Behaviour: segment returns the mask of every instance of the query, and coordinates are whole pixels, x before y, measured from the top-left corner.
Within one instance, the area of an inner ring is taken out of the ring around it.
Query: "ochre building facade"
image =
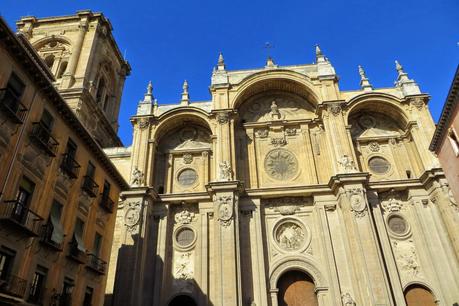
[[[23,33],[14,33],[0,17],[0,305],[43,305],[58,306],[104,305],[105,287],[115,225],[117,200],[121,191],[130,187],[107,157],[86,124],[82,123],[73,106],[73,99],[66,100],[56,87],[62,88],[68,66],[59,75],[55,69],[56,64],[50,65],[51,60],[36,50],[37,46],[30,43],[31,36]],[[76,51],[63,35],[73,31],[61,29],[60,33],[51,31],[40,40],[39,44],[62,51],[71,59]],[[61,17],[60,21],[70,19],[89,19],[96,23],[96,17],[86,11],[72,17]],[[73,91],[77,83],[65,85]],[[108,140],[108,144],[118,144],[117,140]]]
[[[106,305],[156,305],[208,305],[221,306],[250,305],[266,306],[299,305],[452,305],[459,302],[459,244],[453,238],[459,234],[459,212],[444,175],[429,147],[435,127],[427,106],[429,98],[396,62],[396,85],[391,88],[374,88],[360,66],[360,90],[341,91],[334,67],[317,46],[315,64],[279,66],[270,59],[259,69],[228,71],[221,54],[211,77],[211,101],[191,102],[186,81],[179,103],[171,105],[157,105],[151,84],[131,121],[134,127],[133,146],[105,149],[108,155],[131,185],[131,190],[122,194],[118,209],[107,291]]]

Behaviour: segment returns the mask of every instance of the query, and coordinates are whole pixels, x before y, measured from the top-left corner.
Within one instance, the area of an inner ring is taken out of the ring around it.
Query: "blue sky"
[[[319,43],[323,51],[331,61],[340,77],[340,89],[346,90],[359,88],[358,64],[363,65],[374,87],[391,87],[396,77],[394,60],[398,59],[412,78],[419,83],[423,92],[431,94],[430,108],[437,121],[459,59],[459,0],[441,1],[410,0],[360,1],[303,0],[299,1],[212,1],[84,0],[35,0],[31,1],[1,0],[0,13],[13,28],[16,20],[25,15],[41,17],[74,14],[77,10],[86,9],[103,12],[112,22],[116,40],[132,66],[132,72],[126,83],[121,106],[119,134],[125,145],[131,144],[132,132],[129,117],[135,113],[137,103],[143,96],[148,80],[153,80],[154,94],[160,103],[174,103],[179,101],[183,79],[189,80],[191,101],[210,100],[208,89],[212,68],[216,63],[219,50],[223,52],[228,69],[243,69],[263,66],[266,59],[265,42],[270,41],[274,47],[270,52],[278,65],[287,65],[314,62],[314,44]]]

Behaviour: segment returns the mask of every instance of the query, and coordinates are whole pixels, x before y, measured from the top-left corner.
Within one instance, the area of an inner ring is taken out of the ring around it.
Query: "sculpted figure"
[[[228,161],[224,161],[219,163],[219,180],[222,181],[231,181],[232,179],[232,171],[231,166],[230,166]]]
[[[279,111],[278,107],[276,103],[276,101],[272,101],[271,108],[271,110],[270,114],[272,119],[280,119],[281,115]]]
[[[132,181],[132,185],[135,186],[141,186],[143,183],[144,175],[142,171],[141,171],[136,167],[134,168],[132,176],[133,176]]]

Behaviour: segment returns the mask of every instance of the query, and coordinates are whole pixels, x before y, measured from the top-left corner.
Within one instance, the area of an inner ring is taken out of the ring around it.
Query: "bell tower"
[[[126,76],[130,73],[129,63],[124,59],[112,35],[113,29],[109,20],[101,13],[86,10],[78,11],[75,15],[44,18],[24,17],[17,22],[18,31],[25,35],[44,61],[55,77],[55,85],[69,105],[96,140],[103,147],[111,147],[123,145],[117,135],[119,110],[122,92]]]

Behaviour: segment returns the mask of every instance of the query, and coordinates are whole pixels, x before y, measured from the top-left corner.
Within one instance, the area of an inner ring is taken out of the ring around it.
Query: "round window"
[[[371,171],[377,174],[384,174],[388,172],[390,170],[391,166],[390,164],[385,158],[377,156],[370,159],[368,163]]]
[[[402,235],[406,233],[408,229],[408,225],[406,221],[402,216],[398,215],[393,215],[388,218],[388,225],[391,231],[395,233],[395,234]]]
[[[180,185],[185,186],[190,186],[194,184],[197,180],[197,174],[195,170],[191,169],[186,169],[182,171],[181,171],[178,176],[178,181]]]
[[[179,230],[178,231],[176,235],[176,241],[179,246],[184,247],[188,246],[194,241],[195,235],[194,231],[191,229],[186,227]]]

